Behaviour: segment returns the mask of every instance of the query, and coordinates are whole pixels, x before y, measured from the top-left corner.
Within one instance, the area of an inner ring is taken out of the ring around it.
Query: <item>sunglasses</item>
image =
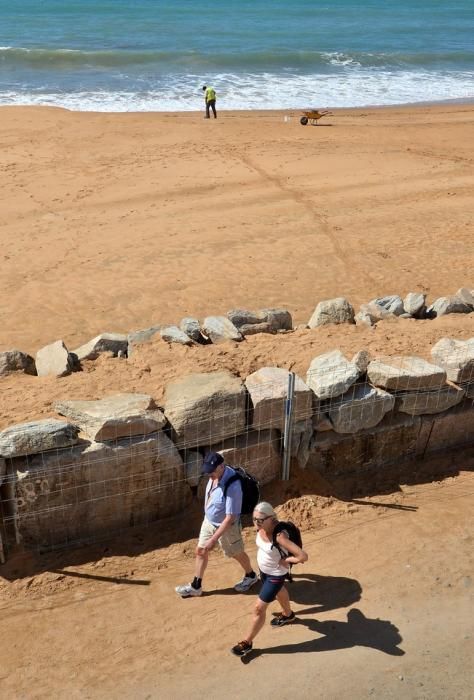
[[[271,517],[272,516],[266,516],[263,518],[257,518],[253,517],[253,522],[257,524],[258,525],[262,525],[265,520]]]

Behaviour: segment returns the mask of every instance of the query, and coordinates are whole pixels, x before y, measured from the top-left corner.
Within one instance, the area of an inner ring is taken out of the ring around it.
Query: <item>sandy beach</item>
[[[1,163],[3,178],[1,217],[2,263],[0,321],[0,350],[15,348],[35,354],[40,347],[61,338],[71,350],[103,331],[126,332],[160,323],[178,322],[182,317],[221,314],[232,308],[287,307],[296,325],[306,323],[319,300],[345,295],[355,307],[379,295],[423,291],[430,301],[464,286],[474,288],[474,167],[474,105],[447,104],[434,106],[335,111],[316,126],[300,126],[298,112],[220,112],[217,120],[205,121],[199,113],[102,114],[70,112],[55,108],[1,108]],[[160,402],[167,382],[188,372],[227,368],[243,377],[266,364],[292,368],[303,376],[315,354],[338,348],[349,355],[365,347],[375,354],[392,353],[418,354],[429,359],[430,347],[445,335],[464,339],[474,336],[473,314],[448,316],[431,321],[381,323],[376,329],[335,326],[297,332],[288,336],[252,336],[241,344],[186,348],[167,344],[159,338],[141,347],[124,363],[105,356],[83,364],[84,371],[59,380],[17,374],[1,378],[2,398],[0,425],[54,415],[53,401],[63,398],[98,398],[117,391],[144,391]]]
[[[306,323],[319,300],[345,295],[354,306],[384,294],[426,292],[429,302],[463,287],[474,288],[474,105],[446,105],[335,111],[316,127],[299,125],[299,112],[219,112],[218,120],[204,121],[202,113],[107,114],[70,112],[55,108],[1,108],[1,266],[0,350],[15,348],[34,354],[42,346],[61,338],[71,350],[103,331],[123,332],[241,308],[287,307],[296,325]],[[228,653],[246,625],[255,596],[233,596],[234,568],[217,554],[211,561],[205,597],[183,602],[172,588],[188,578],[202,505],[195,500],[186,516],[86,548],[40,557],[28,552],[8,562],[0,579],[0,609],[7,628],[0,643],[5,661],[0,686],[6,696],[36,698],[222,698],[240,698],[249,692],[262,699],[370,697],[439,700],[470,697],[472,682],[472,449],[448,457],[451,477],[439,482],[402,484],[398,490],[350,502],[324,497],[306,472],[266,487],[265,496],[298,522],[309,512],[303,536],[311,561],[298,571],[292,594],[299,621],[275,636],[268,625],[258,639],[258,652],[245,667]],[[374,327],[329,326],[279,335],[251,335],[241,343],[187,347],[169,345],[159,338],[137,348],[129,360],[103,356],[83,363],[83,371],[60,379],[17,374],[0,377],[0,427],[54,415],[55,400],[98,398],[121,391],[150,393],[159,405],[167,382],[186,373],[228,369],[242,377],[265,365],[285,366],[304,376],[313,356],[339,347],[348,357],[364,347],[372,354],[414,354],[430,359],[430,349],[441,337],[474,338],[474,314],[454,314],[431,320],[391,319]],[[254,532],[244,533],[251,556],[255,557]]]
[[[0,124],[2,188],[0,218],[2,250],[0,351],[15,347],[34,354],[40,347],[61,337],[70,349],[105,331],[125,332],[159,323],[177,322],[185,315],[201,318],[236,308],[287,307],[297,324],[306,322],[319,300],[344,295],[355,305],[384,294],[425,291],[430,299],[455,292],[460,286],[474,287],[472,270],[474,259],[473,205],[474,105],[446,105],[335,111],[316,127],[299,125],[299,112],[219,112],[219,119],[206,121],[201,113],[150,113],[110,114],[70,112],[56,108],[2,107]]]

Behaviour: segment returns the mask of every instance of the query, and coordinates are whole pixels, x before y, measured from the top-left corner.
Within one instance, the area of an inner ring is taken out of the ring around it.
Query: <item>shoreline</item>
[[[474,103],[474,95],[469,98],[456,98],[441,100],[424,100],[413,102],[395,103],[386,105],[370,104],[355,106],[336,107],[329,104],[313,106],[282,108],[259,108],[240,109],[220,107],[218,99],[217,106],[218,112],[227,113],[282,113],[280,114],[299,112],[313,108],[333,110],[340,112],[350,112],[369,109],[374,110],[394,110],[406,108],[418,108],[441,107],[446,105],[473,107]],[[18,109],[54,109],[63,110],[75,114],[89,114],[114,115],[127,114],[140,115],[153,114],[157,115],[194,114],[204,111],[199,109],[163,110],[123,110],[119,111],[109,110],[95,110],[73,109],[59,105],[43,104],[0,104],[0,110],[13,108]]]

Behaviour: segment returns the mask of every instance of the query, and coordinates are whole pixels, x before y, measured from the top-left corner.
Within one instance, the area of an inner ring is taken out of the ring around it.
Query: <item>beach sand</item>
[[[218,120],[204,120],[201,113],[98,114],[70,112],[55,108],[0,108],[1,227],[0,350],[16,348],[32,353],[61,337],[71,350],[102,331],[125,332],[159,323],[179,322],[182,317],[221,314],[232,308],[287,307],[297,323],[306,323],[319,300],[344,295],[355,305],[381,295],[423,290],[431,299],[454,292],[461,286],[473,286],[474,238],[474,105],[451,105],[335,111],[316,126],[300,126],[298,112],[219,112]]]

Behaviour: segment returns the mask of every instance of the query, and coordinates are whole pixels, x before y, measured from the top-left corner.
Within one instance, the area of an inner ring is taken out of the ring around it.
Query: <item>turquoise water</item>
[[[0,0],[0,104],[53,104],[79,110],[122,111],[201,109],[201,84],[208,83],[217,89],[219,109],[250,108],[296,108],[313,105],[336,107],[395,104],[453,99],[474,100],[474,0],[402,0],[398,1],[308,0],[227,0],[170,2],[165,0]]]

